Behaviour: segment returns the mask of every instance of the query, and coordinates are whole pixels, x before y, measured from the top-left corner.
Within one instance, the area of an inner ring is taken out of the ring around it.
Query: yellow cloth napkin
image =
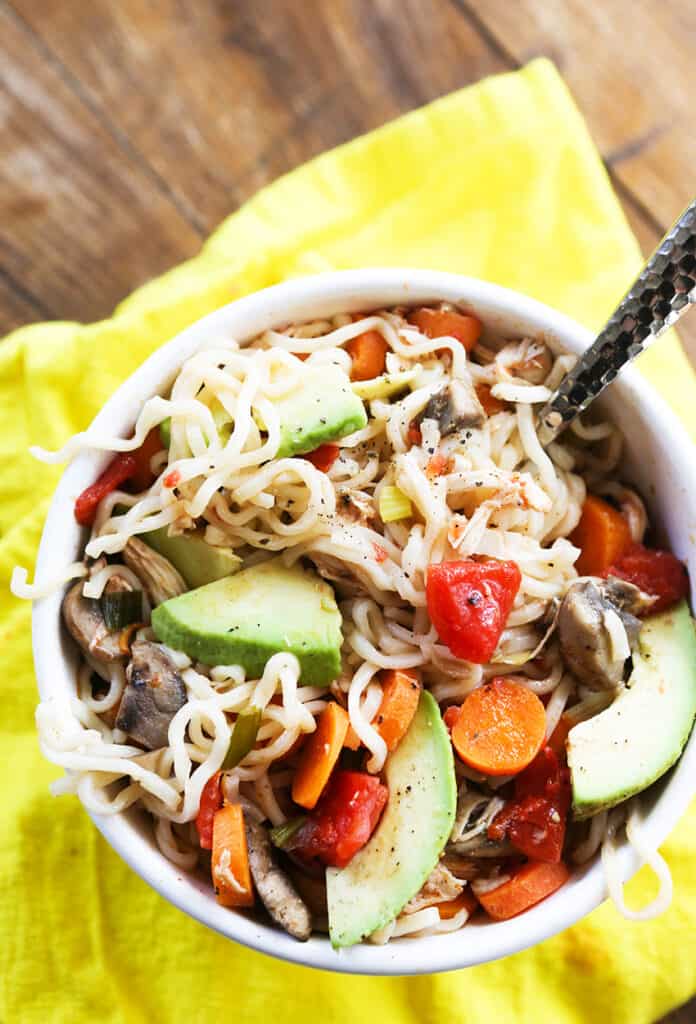
[[[696,917],[696,876],[690,851],[696,844],[696,816],[693,807],[664,848],[675,878],[675,901],[666,916],[647,924],[628,924],[607,904],[564,934],[505,961],[462,972],[410,979],[346,978],[274,962],[209,932],[160,899],[107,846],[73,797],[53,801],[46,789],[57,770],[42,762],[32,722],[36,695],[31,660],[29,606],[11,598],[4,587],[14,564],[32,565],[48,501],[59,471],[36,466],[25,452],[31,443],[55,448],[88,423],[114,389],[149,353],[183,327],[232,298],[283,279],[324,269],[390,264],[441,268],[490,279],[534,295],[591,326],[599,326],[639,266],[641,258],[584,124],[552,64],[538,60],[521,71],[483,81],[321,157],[268,187],[222,225],[195,259],[137,291],[108,320],[91,326],[56,322],[21,329],[0,345],[0,679],[4,700],[0,723],[3,760],[0,841],[0,1020],[9,1024],[259,1021],[407,1024],[411,1022],[643,1022],[653,1020],[696,991],[696,961],[689,950]],[[642,368],[694,430],[696,390],[689,367],[674,337],[644,356]],[[649,897],[653,882],[641,876],[630,888],[637,899]]]

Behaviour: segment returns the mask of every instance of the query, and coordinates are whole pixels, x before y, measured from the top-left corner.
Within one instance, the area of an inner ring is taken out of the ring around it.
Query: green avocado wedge
[[[385,773],[389,794],[387,805],[377,829],[369,841],[343,869],[329,868],[326,873],[330,939],[335,949],[354,945],[393,919],[419,890],[435,866],[451,832],[455,816],[457,794],[452,747],[437,704],[429,692],[423,691],[415,716],[403,740],[386,761]]]
[[[325,443],[337,440],[365,426],[368,420],[362,400],[354,393],[348,376],[336,365],[316,366],[303,366],[301,372],[301,388],[285,397],[274,400],[274,406],[280,421],[280,440],[277,454],[278,458],[310,452]]]
[[[142,535],[141,539],[156,551],[170,561],[182,576],[189,587],[194,588],[202,586],[239,571],[241,567],[241,559],[229,548],[214,547],[206,542],[201,531],[194,531],[169,537],[167,526]]]
[[[341,619],[332,588],[315,573],[298,565],[288,569],[278,557],[165,601],[152,611],[152,626],[158,640],[207,665],[241,665],[250,679],[259,679],[268,660],[276,653],[286,651],[296,655],[300,664],[302,682],[306,685],[326,686],[340,673]]]
[[[608,809],[644,790],[664,774],[679,758],[691,731],[696,713],[696,634],[687,604],[683,600],[675,607],[647,618],[642,626],[637,649],[633,655],[633,668],[627,686],[606,710],[573,728],[567,738],[568,763],[571,773],[574,818],[582,819],[602,810]]]

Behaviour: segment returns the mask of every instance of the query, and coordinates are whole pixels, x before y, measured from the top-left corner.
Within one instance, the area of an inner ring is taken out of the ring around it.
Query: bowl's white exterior
[[[592,341],[590,333],[568,318],[534,300],[492,284],[447,273],[409,269],[367,269],[326,274],[291,281],[245,297],[205,317],[155,352],[117,391],[94,420],[94,428],[127,437],[145,398],[167,389],[184,359],[217,337],[231,335],[244,342],[267,328],[338,313],[443,299],[472,307],[492,332],[511,337],[533,335],[578,354]],[[207,926],[254,949],[300,964],[336,971],[383,975],[405,975],[450,970],[496,959],[526,948],[565,928],[595,908],[606,896],[601,865],[596,861],[577,873],[562,890],[529,912],[508,922],[472,924],[454,934],[417,939],[401,939],[382,947],[365,944],[336,953],[325,937],[315,936],[303,945],[269,924],[218,906],[209,884],[176,868],[156,849],[149,826],[137,812],[113,817],[92,817],[107,841],[143,879],[172,903]],[[690,440],[673,414],[634,369],[628,368],[601,401],[627,438],[627,458],[622,473],[637,483],[672,550],[689,564],[691,579],[696,581],[696,462]],[[38,556],[37,579],[49,578],[78,556],[85,539],[72,514],[74,499],[96,476],[110,456],[91,452],[80,455],[64,472],[49,511]],[[36,602],[33,614],[33,649],[41,699],[68,692],[74,687],[75,654],[60,628],[60,593]],[[680,762],[650,800],[644,831],[654,846],[664,841],[696,791],[696,734],[692,737]],[[630,848],[622,849],[622,867],[627,877],[637,869],[637,861]]]

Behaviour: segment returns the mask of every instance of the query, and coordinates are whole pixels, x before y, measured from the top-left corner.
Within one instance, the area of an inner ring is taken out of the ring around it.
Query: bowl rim
[[[505,922],[473,924],[459,932],[419,938],[407,938],[379,946],[364,943],[347,950],[333,950],[327,937],[314,935],[307,943],[299,943],[273,926],[218,906],[210,887],[170,863],[131,822],[127,815],[101,816],[90,812],[90,817],[110,845],[134,871],[166,899],[200,923],[248,947],[290,962],[336,972],[387,976],[443,972],[492,961],[534,945],[576,922],[606,899],[606,886],[598,857],[574,875],[562,890],[524,914]],[[474,308],[486,320],[512,318],[524,324],[524,333],[533,333],[576,354],[588,346],[595,335],[569,317],[532,298],[490,282],[442,271],[378,267],[332,272],[287,281],[240,298],[208,314],[163,344],[122,383],[92,421],[91,428],[121,432],[131,426],[146,395],[166,386],[186,357],[236,323],[255,323],[252,335],[289,321],[282,311],[297,306],[317,307],[339,308],[404,304],[444,299]],[[107,462],[110,454],[85,450],[70,463],[62,475],[49,508],[38,553],[36,579],[51,578],[69,559],[64,554],[81,531],[66,526],[66,509]],[[663,444],[691,492],[696,494],[696,466],[688,457],[692,444],[679,419],[634,367],[628,367],[611,387],[616,398],[638,404],[659,428]],[[69,655],[63,642],[58,612],[62,592],[36,601],[32,613],[33,652],[40,698],[66,694],[66,680],[73,678]],[[643,836],[654,847],[661,845],[693,797],[696,772],[696,735],[692,734],[682,756],[643,822]],[[619,868],[626,879],[641,865],[635,851],[624,842],[619,848]]]

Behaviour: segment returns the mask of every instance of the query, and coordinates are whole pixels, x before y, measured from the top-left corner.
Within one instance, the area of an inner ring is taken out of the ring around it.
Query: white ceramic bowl
[[[489,333],[514,338],[527,335],[544,338],[551,346],[579,353],[591,342],[591,334],[577,323],[538,302],[495,285],[447,273],[406,269],[370,269],[326,274],[290,281],[238,300],[201,320],[160,348],[117,391],[94,420],[94,428],[127,437],[145,398],[167,390],[184,359],[215,337],[231,335],[244,342],[267,328],[338,313],[441,300],[470,306],[483,320]],[[139,811],[122,815],[92,818],[108,842],[139,875],[169,901],[205,925],[249,947],[286,960],[334,971],[386,975],[405,975],[451,970],[496,959],[533,945],[567,927],[596,907],[607,896],[600,862],[596,860],[578,872],[558,893],[518,918],[498,923],[473,923],[452,934],[417,939],[403,938],[382,946],[364,944],[336,953],[324,936],[314,936],[303,945],[270,924],[218,906],[210,884],[202,877],[186,874],[168,861],[155,846],[150,825]],[[696,580],[696,466],[690,441],[673,414],[634,369],[629,368],[601,399],[606,411],[625,434],[627,454],[621,473],[636,484],[648,502],[651,516],[672,550],[689,564],[692,580]],[[81,556],[85,536],[72,517],[75,497],[96,477],[111,456],[84,452],[64,472],[49,511],[40,548],[37,572],[40,579],[57,574],[65,564]],[[60,623],[60,593],[36,602],[33,617],[33,646],[39,689],[43,699],[74,690],[76,654]],[[693,734],[678,766],[651,792],[644,832],[653,845],[660,845],[685,810],[696,788],[696,738]],[[621,850],[622,870],[627,878],[639,866],[631,848]]]

